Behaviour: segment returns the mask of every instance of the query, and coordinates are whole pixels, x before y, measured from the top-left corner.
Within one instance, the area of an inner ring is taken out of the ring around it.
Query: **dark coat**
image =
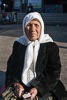
[[[61,70],[61,66],[59,54],[59,50],[57,45],[53,42],[47,42],[49,43],[44,43],[40,44],[40,49],[39,49],[37,61],[36,66],[36,71],[37,77],[31,82],[31,86],[35,87],[35,89],[36,87],[41,96],[43,96],[47,93],[50,92],[54,94],[58,97],[59,100],[67,100],[67,97],[65,89],[63,85],[59,79]],[[13,51],[7,63],[6,79],[5,84],[6,86],[10,86],[14,84],[16,82],[18,82],[24,86],[24,85],[21,81],[21,76],[23,68],[24,62],[25,53],[27,46],[21,44],[16,41],[13,46]]]

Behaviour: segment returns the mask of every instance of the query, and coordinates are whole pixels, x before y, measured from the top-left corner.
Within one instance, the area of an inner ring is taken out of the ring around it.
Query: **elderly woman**
[[[5,83],[6,87],[14,87],[14,92],[16,96],[20,99],[23,98],[20,96],[26,93],[24,92],[29,92],[32,96],[33,99],[37,97],[38,99],[39,100],[67,100],[67,97],[65,89],[63,86],[63,85],[59,80],[61,68],[60,58],[59,55],[59,51],[58,46],[54,43],[52,39],[48,34],[44,34],[44,23],[42,18],[40,14],[36,12],[31,13],[27,14],[24,18],[22,28],[23,26],[23,33],[24,35],[19,38],[19,39],[15,41],[13,47],[13,51],[7,63],[6,79]]]

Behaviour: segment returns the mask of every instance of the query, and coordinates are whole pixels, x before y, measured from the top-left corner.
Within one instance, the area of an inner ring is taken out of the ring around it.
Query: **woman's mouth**
[[[33,36],[36,36],[36,33],[32,33],[29,35]]]

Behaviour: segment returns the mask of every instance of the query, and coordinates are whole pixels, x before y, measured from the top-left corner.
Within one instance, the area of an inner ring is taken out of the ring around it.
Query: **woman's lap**
[[[7,88],[2,94],[2,98],[5,98],[4,100],[11,100],[12,99],[12,100],[23,100],[23,99],[18,98],[15,95],[13,91],[14,89],[12,87]],[[56,96],[52,95],[52,93],[48,93],[42,97],[40,97],[39,95],[38,96],[36,96],[36,98],[34,100],[59,100],[56,98]],[[2,100],[1,98],[0,100]],[[11,98],[9,99],[9,98]],[[7,99],[8,98],[8,99]]]

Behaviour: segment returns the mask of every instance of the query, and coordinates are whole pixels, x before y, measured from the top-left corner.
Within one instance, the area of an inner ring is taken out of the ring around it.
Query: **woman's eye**
[[[28,27],[30,24],[27,24]]]
[[[38,24],[34,24],[37,26],[38,26]]]
[[[38,24],[35,24],[35,26],[38,26]]]
[[[32,24],[28,24],[27,26],[32,26]]]
[[[34,24],[35,28],[36,27],[40,26],[38,24]],[[32,24],[29,24],[26,26],[31,27],[32,27]]]

